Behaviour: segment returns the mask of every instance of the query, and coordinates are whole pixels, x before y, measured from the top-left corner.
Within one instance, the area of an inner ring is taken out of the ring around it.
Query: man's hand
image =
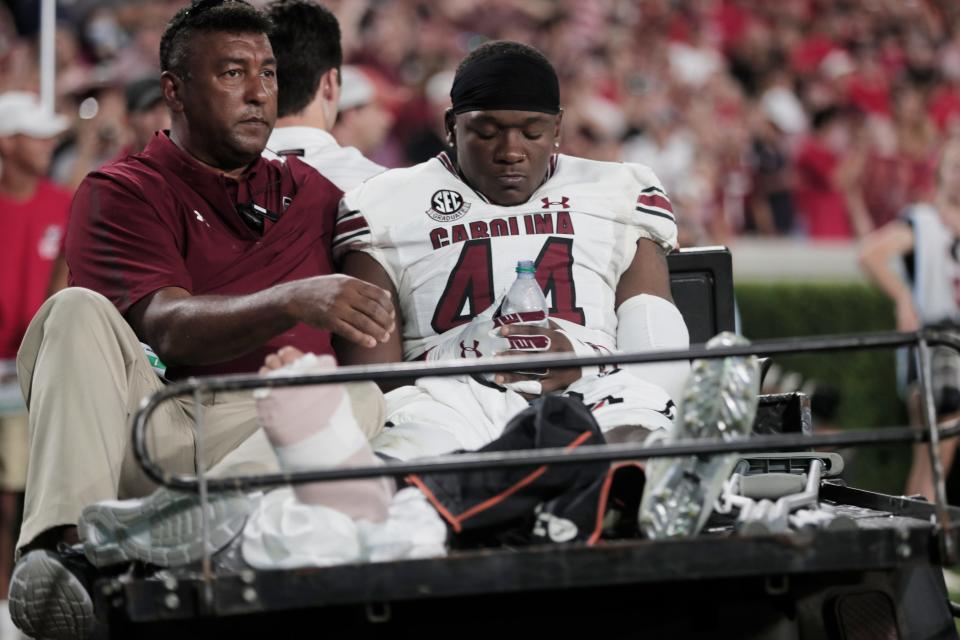
[[[539,335],[550,338],[550,346],[545,350],[534,351],[522,350],[510,350],[502,352],[497,355],[519,357],[529,356],[533,353],[569,353],[574,351],[573,347],[565,335],[559,331],[560,327],[554,321],[549,321],[550,328],[524,324],[508,324],[501,327],[499,332],[504,336]],[[526,375],[519,373],[498,373],[493,380],[498,384],[507,384],[528,381],[540,382],[541,393],[562,390],[581,377],[580,367],[573,368],[551,369],[543,376]]]
[[[387,342],[395,328],[395,312],[388,290],[350,276],[336,274],[334,275],[318,276],[286,284],[292,315],[301,321],[316,327],[328,330],[358,345],[371,348],[382,342]]]

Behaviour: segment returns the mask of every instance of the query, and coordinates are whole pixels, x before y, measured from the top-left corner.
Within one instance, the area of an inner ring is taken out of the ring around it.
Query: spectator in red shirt
[[[795,200],[798,214],[805,224],[807,235],[813,239],[849,239],[869,231],[869,221],[860,219],[863,210],[849,206],[849,194],[851,187],[842,152],[850,141],[846,116],[837,107],[828,107],[814,114],[812,135],[805,140],[795,158],[797,181]]]
[[[51,271],[65,231],[71,196],[45,178],[57,138],[67,127],[67,121],[59,116],[45,114],[34,94],[22,92],[8,92],[0,96],[0,218],[4,231],[4,248],[0,255],[0,360],[15,358],[22,337],[30,320],[46,297]]]
[[[164,100],[172,113],[171,131],[157,133],[145,151],[88,175],[75,197],[66,244],[72,286],[48,300],[31,323],[18,358],[18,374],[30,414],[30,453],[20,551],[9,600],[15,624],[33,637],[87,637],[94,624],[88,584],[67,569],[60,556],[49,549],[61,541],[76,541],[76,522],[84,506],[98,501],[146,495],[153,487],[133,458],[127,422],[141,398],[163,386],[139,341],[151,345],[173,378],[189,374],[255,371],[268,353],[286,344],[319,354],[332,353],[329,331],[368,348],[388,339],[394,328],[393,304],[386,290],[347,276],[331,275],[330,244],[340,190],[294,156],[281,163],[260,158],[277,114],[276,66],[268,36],[272,24],[264,14],[243,1],[203,0],[179,11],[167,27],[160,48]],[[204,459],[196,460],[193,420],[200,408],[190,399],[176,399],[154,416],[148,443],[153,456],[168,472],[194,474],[198,464],[208,468],[219,463],[227,473],[277,471],[276,459],[258,427],[250,393],[237,391],[203,399]],[[352,389],[358,422],[371,428],[382,426],[383,398],[370,382]],[[145,520],[158,510],[194,509],[163,489],[140,501]],[[55,602],[33,598],[37,584],[59,583]],[[262,446],[247,446],[253,436],[263,439]]]

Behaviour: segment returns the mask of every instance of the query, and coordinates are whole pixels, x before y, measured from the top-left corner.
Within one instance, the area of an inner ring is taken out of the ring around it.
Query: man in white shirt
[[[348,191],[386,168],[366,159],[357,148],[340,146],[329,132],[337,118],[341,93],[341,71],[342,55],[339,24],[335,16],[323,6],[307,0],[276,0],[267,6],[267,12],[275,24],[271,42],[277,62],[279,92],[277,123],[268,141],[264,156],[271,158],[295,155],[318,171],[342,191]]]

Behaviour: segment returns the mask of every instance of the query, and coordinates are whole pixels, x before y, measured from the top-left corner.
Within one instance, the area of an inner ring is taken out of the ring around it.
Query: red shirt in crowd
[[[941,131],[946,131],[953,122],[960,121],[960,91],[955,87],[948,85],[936,87],[928,103],[928,109],[931,117]]]
[[[890,103],[889,86],[884,77],[859,74],[850,79],[847,86],[847,100],[862,111],[875,114],[888,115],[890,111]]]
[[[81,184],[74,199],[66,246],[71,285],[89,288],[104,294],[124,314],[143,297],[164,287],[180,287],[195,295],[211,294],[238,295],[253,293],[283,282],[332,273],[330,242],[341,190],[293,156],[283,163],[259,159],[237,180],[230,179],[197,162],[160,131],[140,154],[132,155],[90,174]],[[300,323],[252,352],[231,361],[209,366],[169,367],[167,377],[256,371],[267,354],[286,344],[319,354],[332,354],[329,333]],[[255,203],[280,216],[276,223],[267,222],[262,235],[245,225],[235,205]]]
[[[816,239],[832,239],[853,237],[845,197],[834,184],[834,173],[839,163],[839,157],[826,146],[814,138],[809,138],[800,149],[795,160],[798,181],[795,200],[799,214],[805,219],[809,237]]]
[[[3,249],[0,253],[0,359],[15,358],[24,333],[30,321],[45,299],[53,265],[59,253],[70,207],[70,194],[46,180],[41,180],[32,198],[24,201],[15,201],[0,193],[0,225],[3,229]]]

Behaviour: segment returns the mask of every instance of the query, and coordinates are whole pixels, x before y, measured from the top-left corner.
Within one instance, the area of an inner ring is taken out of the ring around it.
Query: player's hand
[[[304,355],[304,352],[292,346],[285,346],[277,351],[266,356],[264,363],[259,370],[260,375],[266,375],[271,372],[279,369],[294,362]]]
[[[501,327],[499,332],[504,336],[539,335],[548,337],[550,342],[548,349],[535,351],[523,350],[510,350],[502,352],[498,355],[508,357],[518,357],[529,356],[533,353],[569,353],[574,351],[573,347],[565,335],[557,330],[561,327],[552,321],[548,321],[551,327],[547,328],[524,324],[508,324]],[[498,384],[507,384],[525,381],[535,381],[540,383],[542,393],[562,390],[581,377],[581,371],[579,367],[552,369],[547,370],[546,375],[527,375],[517,372],[504,372],[496,374],[494,381]]]
[[[295,318],[312,326],[327,330],[359,345],[372,348],[379,342],[387,342],[395,328],[395,312],[388,290],[350,276],[335,274],[309,278],[291,283],[291,306]]]

